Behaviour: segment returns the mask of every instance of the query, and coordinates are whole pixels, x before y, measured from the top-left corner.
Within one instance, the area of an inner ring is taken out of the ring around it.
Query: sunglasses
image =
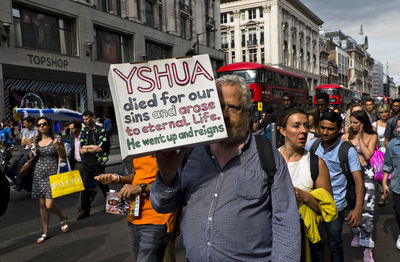
[[[47,123],[40,123],[35,126],[39,127],[44,127],[48,125]]]

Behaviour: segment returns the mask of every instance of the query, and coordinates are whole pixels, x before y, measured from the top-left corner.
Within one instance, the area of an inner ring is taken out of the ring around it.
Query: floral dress
[[[58,154],[56,150],[52,141],[49,145],[42,147],[38,145],[36,153],[39,157],[34,169],[34,173],[32,185],[32,199],[47,198],[52,198],[52,195],[50,185],[49,176],[57,173],[58,165]]]

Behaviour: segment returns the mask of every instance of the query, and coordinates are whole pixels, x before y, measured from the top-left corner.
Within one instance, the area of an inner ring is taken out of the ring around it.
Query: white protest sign
[[[139,64],[119,64],[111,65],[108,78],[116,115],[121,153],[123,160],[127,155],[139,156],[162,150],[197,144],[208,143],[228,137],[219,101],[209,55],[200,55],[189,58],[157,60]]]

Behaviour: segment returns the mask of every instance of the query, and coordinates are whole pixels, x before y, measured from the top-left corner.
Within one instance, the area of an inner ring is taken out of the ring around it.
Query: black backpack
[[[258,134],[255,138],[261,165],[264,170],[267,174],[268,178],[268,185],[269,189],[271,189],[276,171],[277,171],[275,162],[275,158],[273,153],[272,144],[270,140],[259,135]],[[310,169],[311,175],[314,185],[319,173],[319,157],[315,154],[310,152]],[[271,192],[271,190],[268,191]]]
[[[346,190],[346,194],[345,198],[347,203],[347,208],[350,210],[354,209],[356,201],[355,186],[355,182],[350,169],[349,161],[348,156],[348,152],[350,148],[354,147],[352,143],[348,141],[344,141],[340,146],[338,152],[340,166],[344,175],[346,176],[347,183]],[[321,138],[318,138],[312,145],[310,148],[310,152],[315,153],[316,150],[321,142]]]

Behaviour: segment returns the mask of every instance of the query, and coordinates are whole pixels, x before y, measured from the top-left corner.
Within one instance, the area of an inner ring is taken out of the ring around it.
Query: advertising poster
[[[226,138],[227,134],[215,84],[215,79],[208,54],[191,57],[149,61],[145,63],[131,64],[119,64],[111,65],[108,78],[116,115],[121,153],[123,160],[129,155],[137,157],[149,154],[156,151],[213,142]]]

